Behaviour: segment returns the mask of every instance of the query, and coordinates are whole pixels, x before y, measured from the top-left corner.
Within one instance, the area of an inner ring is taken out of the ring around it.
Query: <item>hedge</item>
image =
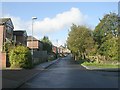
[[[32,68],[32,58],[30,50],[26,47],[24,46],[17,46],[12,50],[10,51],[9,56],[9,57],[11,68]]]

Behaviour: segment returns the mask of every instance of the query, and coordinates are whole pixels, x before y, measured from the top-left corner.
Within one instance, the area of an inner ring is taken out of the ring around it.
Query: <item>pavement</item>
[[[100,68],[93,66],[88,66],[81,64],[83,67],[89,70],[101,71],[114,72],[120,72],[120,68]]]
[[[2,70],[2,88],[5,89],[14,89],[19,87],[26,82],[37,75],[44,70],[50,66],[55,63],[59,60],[59,58],[57,59],[56,60],[43,63],[36,66],[32,69],[8,69]]]

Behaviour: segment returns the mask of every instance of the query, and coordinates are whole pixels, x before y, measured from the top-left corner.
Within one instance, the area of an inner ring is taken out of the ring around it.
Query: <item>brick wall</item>
[[[27,47],[37,49],[39,49],[39,41],[32,41],[34,42],[30,41],[27,41]]]
[[[5,40],[6,33],[5,35],[5,31],[6,32],[4,29],[6,28],[2,25],[0,25],[0,68],[5,68],[6,66],[6,53],[3,52],[3,43]]]
[[[2,50],[3,46],[3,34],[4,36],[3,32],[4,26],[0,26],[0,52],[4,51]]]
[[[2,68],[2,56],[0,52],[0,71]]]
[[[6,68],[6,53],[0,52],[0,61],[1,59],[0,64],[1,62],[0,67],[5,68]]]

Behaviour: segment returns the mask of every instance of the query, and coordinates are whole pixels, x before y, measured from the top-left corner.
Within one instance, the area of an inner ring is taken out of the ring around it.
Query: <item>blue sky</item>
[[[58,45],[63,44],[64,44],[67,37],[68,31],[69,28],[72,23],[74,23],[80,25],[86,25],[93,29],[99,22],[99,18],[100,18],[104,17],[102,16],[110,12],[114,12],[118,13],[118,3],[116,2],[15,2],[5,2],[7,3],[2,3],[2,12],[3,17],[10,17],[12,18],[15,29],[24,29],[27,31],[28,35],[31,35],[31,17],[34,16],[35,16],[39,19],[35,20],[34,29],[34,36],[39,39],[43,37],[45,35],[47,35],[53,43],[53,44],[57,45],[57,42],[56,42],[58,39]],[[73,15],[68,15],[71,14]],[[59,20],[62,19],[64,20]],[[67,18],[68,17],[70,18]],[[73,19],[73,22],[72,21]],[[48,26],[45,26],[46,25]]]

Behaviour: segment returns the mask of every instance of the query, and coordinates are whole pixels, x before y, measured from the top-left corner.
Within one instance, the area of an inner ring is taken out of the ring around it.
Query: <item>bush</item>
[[[56,59],[56,55],[53,53],[52,53],[48,55],[48,61],[51,61]]]
[[[31,53],[27,47],[23,46],[18,46],[16,47],[12,50],[11,50],[9,54],[9,58],[11,66],[11,68],[32,68],[32,58]]]

